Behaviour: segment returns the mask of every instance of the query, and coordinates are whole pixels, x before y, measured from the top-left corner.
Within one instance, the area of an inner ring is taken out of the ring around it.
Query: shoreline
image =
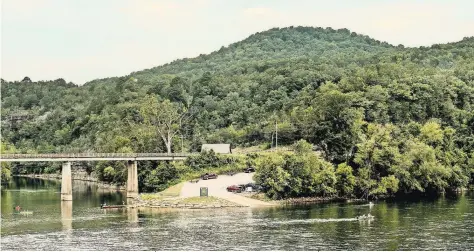
[[[122,191],[126,191],[126,186],[122,186],[105,183],[91,177],[74,177],[74,173],[71,180],[82,181],[92,182],[96,184],[97,184],[100,189],[108,189]],[[12,177],[18,177],[35,178],[60,181],[62,177],[61,174],[22,174],[18,175],[12,175]]]
[[[240,195],[253,200],[258,200],[268,204],[263,204],[256,206],[242,205],[217,196],[199,197],[168,197],[152,199],[143,199],[141,196],[145,194],[140,194],[137,197],[132,199],[132,204],[126,207],[129,208],[152,209],[198,209],[221,208],[250,208],[273,207],[295,206],[304,205],[339,202],[347,204],[369,202],[363,199],[326,198],[314,197],[310,197],[294,198],[279,200],[262,199],[262,194],[254,194]],[[196,201],[205,201],[208,199],[215,199],[211,202],[201,202],[187,203],[191,199]]]
[[[326,197],[311,197],[291,198],[279,200],[272,200],[264,197],[262,193],[257,194],[241,194],[242,196],[268,203],[272,205],[249,206],[238,204],[217,196],[199,197],[189,197],[185,198],[179,197],[174,197],[151,199],[141,199],[142,193],[137,197],[132,199],[133,201],[132,205],[126,207],[128,208],[151,209],[156,209],[169,210],[173,209],[177,210],[192,209],[232,208],[251,208],[274,207],[296,206],[300,206],[316,204],[333,203],[342,203],[346,204],[361,203],[369,203],[376,200],[370,200],[354,198]],[[217,201],[208,203],[185,203],[189,199],[195,199],[198,198],[202,199],[213,198]],[[464,192],[469,191],[473,191],[471,190],[464,190]],[[381,200],[388,199],[390,198],[378,199]]]
[[[219,197],[210,196],[204,197],[189,197],[185,198],[179,197],[174,197],[155,199],[151,199],[147,200],[143,199],[142,200],[141,195],[132,199],[132,204],[126,207],[129,208],[152,209],[174,209],[178,210],[183,209],[207,209],[230,208],[244,208],[249,206],[246,206],[234,203]]]
[[[171,198],[147,200],[141,199],[139,195],[137,198],[133,198],[133,203],[126,208],[155,209],[174,209],[178,210],[183,209],[201,209],[224,208],[254,208],[277,207],[305,205],[340,202],[347,204],[369,202],[361,199],[322,198],[315,197],[295,198],[280,200],[260,200],[263,202],[268,203],[271,205],[248,206],[235,203],[232,202],[219,197],[210,196],[207,198],[215,198],[217,202],[205,203],[186,203],[187,199],[194,198],[197,197],[181,198]],[[249,196],[243,196],[253,199],[250,194]]]
[[[351,203],[370,202],[364,199],[351,198],[329,197],[307,197],[291,198],[276,200],[270,199],[265,197],[264,193],[256,193],[248,195],[243,194],[242,196],[247,197],[265,202],[271,203],[275,205],[285,206],[292,205],[305,205],[309,204],[330,203],[338,203],[336,202],[351,204]]]

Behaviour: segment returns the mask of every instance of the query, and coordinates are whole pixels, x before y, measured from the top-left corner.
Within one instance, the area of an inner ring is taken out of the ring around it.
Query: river
[[[60,202],[60,182],[27,178],[15,178],[8,186],[1,187],[1,250],[8,250],[474,250],[474,193],[468,193],[452,198],[444,197],[432,200],[380,201],[370,208],[368,204],[345,204],[335,203],[265,208],[255,208],[184,210],[103,210],[99,207],[101,203],[120,204],[127,199],[123,193],[97,188],[96,184],[78,181],[73,181],[73,202]],[[353,218],[370,212],[376,218],[371,221],[359,221]],[[27,215],[15,213],[15,205],[33,213]]]

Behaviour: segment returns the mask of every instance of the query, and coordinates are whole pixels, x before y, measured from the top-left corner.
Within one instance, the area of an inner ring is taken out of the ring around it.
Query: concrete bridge
[[[190,156],[197,154],[192,153],[130,153],[61,153],[59,154],[0,154],[0,162],[63,162],[62,167],[61,200],[64,201],[72,201],[72,187],[71,162],[76,161],[99,161],[103,160],[118,161],[127,161],[128,178],[127,179],[127,197],[130,198],[138,196],[138,168],[137,161],[146,160],[167,160],[171,161],[176,160],[183,160]]]

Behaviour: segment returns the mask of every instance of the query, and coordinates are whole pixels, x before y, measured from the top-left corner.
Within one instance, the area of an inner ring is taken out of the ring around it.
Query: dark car
[[[206,173],[202,175],[201,178],[201,179],[206,180],[211,179],[215,179],[219,176],[218,175],[213,173],[209,174],[210,173]]]
[[[254,183],[249,183],[242,186],[246,189],[249,187],[253,188],[250,190],[253,192],[258,192],[262,191],[263,188],[261,186]]]
[[[228,186],[227,189],[228,192],[233,192],[242,193],[240,192],[244,191],[245,187],[241,185],[230,185],[232,186]]]
[[[244,171],[246,173],[250,173],[255,172],[255,168],[253,167],[247,167],[249,168],[245,168]]]

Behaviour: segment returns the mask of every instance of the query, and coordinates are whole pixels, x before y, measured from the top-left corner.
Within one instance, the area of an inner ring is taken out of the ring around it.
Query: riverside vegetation
[[[343,29],[300,27],[289,27],[261,32],[209,54],[190,59],[183,59],[125,76],[93,80],[80,86],[62,80],[33,82],[28,76],[21,81],[1,81],[2,153],[117,152],[167,152],[198,151],[202,143],[230,143],[233,147],[268,146],[272,142],[275,125],[278,124],[278,144],[294,145],[295,152],[222,156],[206,153],[182,162],[141,162],[139,172],[140,189],[145,192],[159,191],[180,181],[196,177],[204,171],[218,172],[237,171],[250,164],[258,168],[255,177],[269,197],[276,199],[307,196],[375,198],[404,194],[435,194],[467,187],[474,181],[474,37],[466,38],[459,42],[407,49],[402,45],[395,46]],[[127,172],[123,163],[119,162],[83,163],[88,172],[95,172],[101,181],[124,183]],[[60,164],[2,164],[2,181],[8,180],[9,174],[58,172]],[[160,119],[166,118],[170,124],[164,125]]]

